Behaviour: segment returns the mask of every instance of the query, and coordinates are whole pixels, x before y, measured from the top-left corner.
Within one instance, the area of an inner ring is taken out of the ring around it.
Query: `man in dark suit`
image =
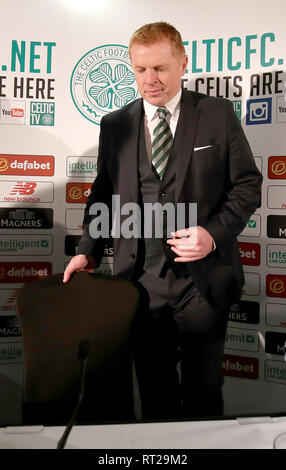
[[[104,117],[101,122],[98,163],[98,174],[87,202],[83,226],[83,234],[78,247],[78,254],[69,263],[64,276],[65,283],[74,271],[85,270],[90,271],[99,266],[103,252],[104,238],[92,238],[89,228],[94,217],[89,212],[94,203],[105,203],[110,210],[112,195],[120,195],[120,207],[132,201],[137,203],[143,211],[143,225],[145,229],[144,208],[151,203],[172,204],[178,209],[178,203],[197,203],[197,223],[174,228],[172,235],[168,233],[164,212],[161,211],[163,231],[161,237],[151,236],[114,239],[114,274],[136,281],[142,292],[142,308],[135,327],[134,350],[135,364],[141,397],[143,418],[158,419],[219,415],[223,414],[222,385],[222,359],[229,306],[240,299],[244,277],[236,238],[260,203],[261,176],[256,166],[249,146],[232,106],[231,102],[181,89],[181,77],[186,73],[187,61],[180,33],[169,24],[161,22],[143,26],[132,35],[129,48],[131,61],[139,91],[142,98]]]

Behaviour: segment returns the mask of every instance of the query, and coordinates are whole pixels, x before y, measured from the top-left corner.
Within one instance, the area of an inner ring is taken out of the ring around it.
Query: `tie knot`
[[[165,119],[169,112],[165,107],[159,107],[157,110],[158,114],[160,119]]]

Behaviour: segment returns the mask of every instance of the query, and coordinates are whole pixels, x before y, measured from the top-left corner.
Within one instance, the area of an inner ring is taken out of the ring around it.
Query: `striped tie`
[[[159,122],[155,128],[153,133],[152,150],[152,164],[158,174],[160,179],[162,179],[167,163],[170,151],[173,141],[172,133],[166,118],[169,112],[166,108],[162,107],[157,110],[159,117]]]

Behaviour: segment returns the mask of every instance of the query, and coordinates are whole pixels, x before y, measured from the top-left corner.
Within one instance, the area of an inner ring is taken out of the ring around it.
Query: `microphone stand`
[[[79,410],[84,397],[84,390],[85,378],[87,367],[88,361],[88,357],[84,357],[82,364],[81,377],[80,392],[77,405],[65,430],[62,436],[57,445],[57,449],[63,449],[65,446],[67,440],[72,428],[75,423],[78,413]]]

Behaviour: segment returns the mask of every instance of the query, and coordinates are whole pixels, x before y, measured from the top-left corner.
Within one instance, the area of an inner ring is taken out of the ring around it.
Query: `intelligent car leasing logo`
[[[265,98],[263,99],[255,99],[247,101],[247,106],[246,123],[247,125],[266,124],[270,124],[272,116],[272,98]]]
[[[98,125],[102,117],[112,111],[119,109],[138,97],[138,92],[133,72],[130,64],[128,50],[127,46],[117,45],[103,45],[92,50],[85,54],[77,63],[72,73],[70,85],[71,95],[75,105],[81,114],[90,121]]]
[[[268,359],[265,363],[265,380],[269,382],[280,383],[285,385],[286,383],[286,366],[285,362],[269,360]]]

